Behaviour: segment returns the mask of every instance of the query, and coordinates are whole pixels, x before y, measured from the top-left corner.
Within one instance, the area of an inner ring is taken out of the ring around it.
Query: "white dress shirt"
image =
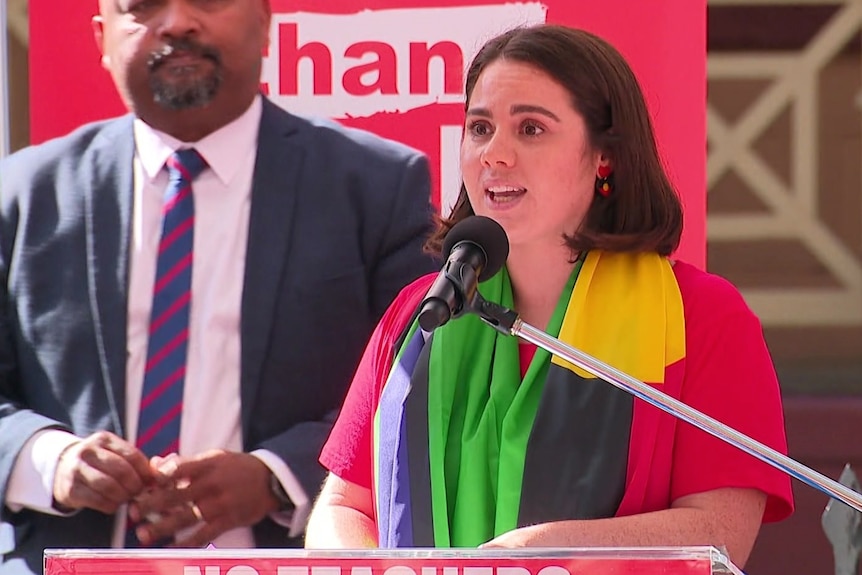
[[[241,117],[195,143],[184,143],[155,130],[140,120],[135,120],[134,197],[128,304],[126,386],[126,431],[130,441],[135,441],[148,339],[148,328],[162,219],[163,193],[169,182],[165,161],[177,148],[194,147],[209,165],[192,183],[195,207],[194,253],[188,351],[180,434],[180,455],[194,455],[210,449],[242,450],[240,403],[240,316],[253,175],[262,105],[260,96]],[[9,484],[5,502],[14,512],[24,507],[59,515],[52,506],[54,473],[60,452],[79,438],[60,430],[44,430],[32,436],[18,456]],[[252,452],[274,472],[297,507],[291,519],[275,513],[272,518],[290,527],[292,537],[301,533],[310,507],[309,498],[284,462],[268,450]],[[254,547],[250,528],[238,528],[225,533],[212,542],[216,547],[233,548]],[[125,513],[118,513],[114,539],[115,548],[123,545]]]

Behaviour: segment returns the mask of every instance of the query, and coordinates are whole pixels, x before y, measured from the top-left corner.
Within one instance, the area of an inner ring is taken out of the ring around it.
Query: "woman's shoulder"
[[[390,306],[389,311],[399,317],[411,317],[413,313],[430,287],[439,272],[434,272],[421,276],[405,286],[397,295]]]
[[[439,272],[435,272],[421,276],[405,286],[395,297],[379,323],[385,339],[389,343],[395,340],[410,323],[419,305]]]
[[[729,317],[739,313],[750,314],[752,313],[739,290],[726,278],[706,271],[684,261],[676,260],[673,266],[674,272],[680,291],[687,319],[694,317],[719,319],[723,317]]]

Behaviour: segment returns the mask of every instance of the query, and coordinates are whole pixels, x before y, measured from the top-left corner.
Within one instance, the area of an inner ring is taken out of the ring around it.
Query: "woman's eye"
[[[469,131],[472,135],[477,136],[482,136],[486,135],[490,133],[490,129],[488,125],[484,122],[472,122],[469,126]]]
[[[536,124],[532,123],[526,123],[522,129],[524,134],[528,136],[537,136],[543,133],[544,129],[540,126]]]

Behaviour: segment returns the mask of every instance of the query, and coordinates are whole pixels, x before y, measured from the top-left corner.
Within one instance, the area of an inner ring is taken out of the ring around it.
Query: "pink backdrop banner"
[[[638,2],[630,0],[551,0],[511,3],[480,0],[271,0],[274,15],[269,49],[265,55],[262,88],[274,102],[293,112],[324,115],[414,146],[430,156],[434,181],[433,200],[442,210],[451,204],[459,188],[458,147],[463,119],[463,69],[484,40],[514,25],[536,22],[562,23],[593,31],[613,43],[630,62],[641,83],[651,110],[662,157],[685,203],[685,230],[678,256],[702,268],[705,263],[705,192],[706,0],[663,0],[659,2]],[[66,133],[81,124],[125,113],[108,74],[101,67],[99,54],[92,37],[90,19],[97,9],[97,1],[30,0],[30,39],[31,137],[34,144]]]

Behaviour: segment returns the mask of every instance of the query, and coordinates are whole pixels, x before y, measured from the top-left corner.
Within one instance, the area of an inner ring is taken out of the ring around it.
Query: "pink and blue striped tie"
[[[170,180],[164,195],[162,232],[158,253],[149,330],[149,335],[136,445],[148,456],[163,456],[178,451],[180,426],[189,334],[194,227],[194,203],[191,186],[192,182],[206,166],[205,161],[195,149],[183,149],[172,154],[166,163]]]

